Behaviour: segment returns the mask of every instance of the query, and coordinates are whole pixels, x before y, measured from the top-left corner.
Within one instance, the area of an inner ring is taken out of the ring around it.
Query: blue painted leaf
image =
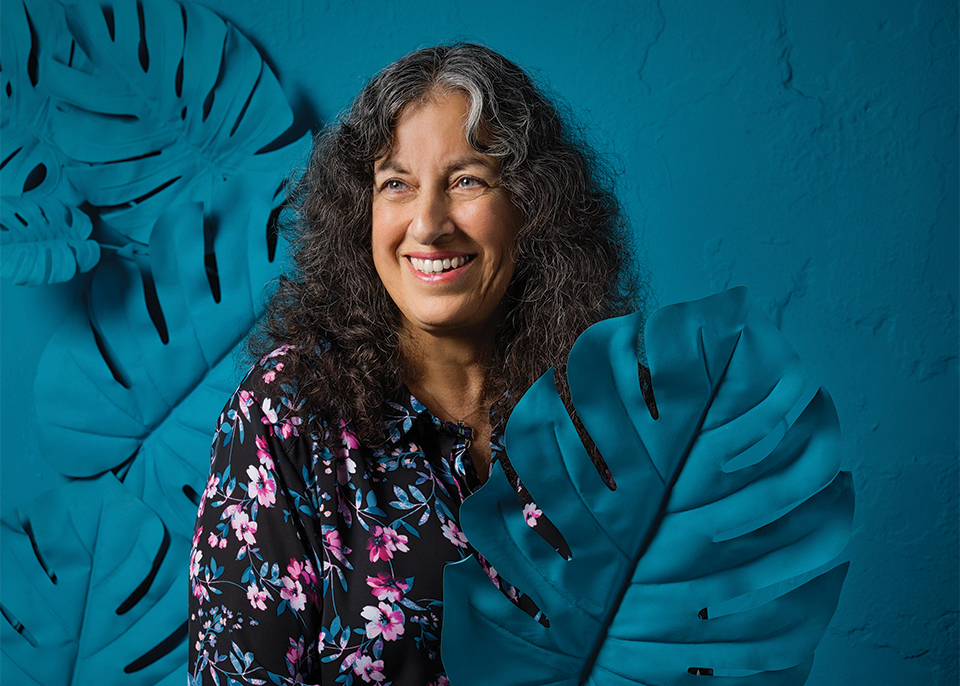
[[[660,418],[654,419],[642,396],[637,376],[638,315],[601,322],[583,334],[570,354],[567,374],[576,410],[616,479],[617,490],[609,490],[594,468],[556,391],[550,371],[524,395],[508,422],[505,439],[508,456],[542,512],[559,528],[573,555],[566,561],[526,523],[515,495],[499,466],[483,488],[465,502],[460,514],[467,538],[504,578],[528,594],[550,621],[547,628],[512,605],[489,581],[473,559],[449,566],[445,572],[443,653],[451,684],[558,684],[700,684],[705,673],[728,677],[724,684],[801,684],[807,678],[815,649],[835,609],[846,565],[821,570],[842,551],[849,536],[854,499],[849,474],[839,473],[838,424],[834,408],[826,393],[804,395],[804,373],[795,352],[741,287],[700,301],[663,308],[648,319],[644,343]]]
[[[236,358],[232,351],[259,314],[263,284],[276,274],[279,266],[268,259],[265,246],[265,209],[251,193],[252,212],[248,224],[235,215],[222,214],[225,222],[214,243],[220,301],[214,298],[205,257],[201,208],[195,204],[172,207],[160,220],[151,238],[149,272],[156,294],[157,308],[150,310],[144,276],[136,264],[121,260],[104,261],[94,275],[89,313],[75,311],[50,340],[41,359],[35,385],[38,416],[45,418],[45,430],[39,438],[44,457],[67,476],[86,477],[125,465],[123,482],[152,506],[175,534],[185,537],[192,529],[198,500],[208,468],[210,436],[219,409],[236,384]]]
[[[184,197],[203,202],[228,178],[238,173],[275,172],[279,166],[289,170],[288,152],[278,142],[294,121],[278,81],[255,47],[234,27],[203,6],[171,0],[80,0],[63,8],[70,37],[77,43],[76,58],[70,62],[43,52],[40,57],[45,90],[58,102],[50,114],[56,143],[74,162],[63,171],[110,227],[142,243],[148,242],[150,229],[163,208]]]
[[[188,591],[182,555],[172,553],[169,534],[157,516],[109,473],[93,481],[76,481],[46,493],[31,504],[3,516],[2,603],[7,621],[0,623],[4,656],[2,682],[12,684],[182,684],[186,629],[185,600]]]
[[[65,205],[56,199],[46,198],[42,205],[23,197],[4,197],[0,210],[0,237],[2,241],[0,275],[18,285],[42,285],[69,281],[79,272],[90,271],[100,260],[100,246],[95,240],[88,240],[92,230],[90,219],[83,212]]]
[[[61,168],[67,159],[51,142],[52,130],[50,118],[51,107],[50,98],[44,87],[44,74],[38,67],[38,54],[49,53],[64,61],[70,55],[70,44],[60,6],[47,0],[25,0],[21,2],[5,2],[2,9],[3,20],[0,25],[0,59],[4,98],[0,116],[0,157],[3,161],[0,171],[0,186],[4,196],[32,195],[35,201],[56,191],[67,204],[73,204],[68,183],[61,185]]]

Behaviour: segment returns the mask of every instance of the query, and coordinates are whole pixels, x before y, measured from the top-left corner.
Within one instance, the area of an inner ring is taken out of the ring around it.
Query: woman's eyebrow
[[[388,171],[404,174],[408,173],[406,169],[401,166],[394,157],[388,157],[375,165],[375,174]]]
[[[479,155],[465,155],[450,162],[444,171],[448,174],[472,166],[482,166],[494,172],[499,172],[499,166],[496,159]],[[393,172],[401,174],[405,174],[409,173],[407,169],[393,157],[388,157],[375,165],[375,174],[379,174],[385,172]]]

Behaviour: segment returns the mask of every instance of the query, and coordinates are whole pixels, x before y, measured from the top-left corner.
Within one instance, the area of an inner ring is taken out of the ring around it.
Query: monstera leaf
[[[508,422],[505,439],[508,456],[541,511],[562,532],[572,554],[565,560],[526,523],[515,494],[500,469],[461,508],[462,526],[470,541],[502,577],[527,593],[546,617],[542,624],[511,605],[471,559],[448,567],[445,574],[444,662],[453,686],[540,684],[699,684],[708,673],[728,684],[801,684],[809,673],[814,649],[834,611],[847,565],[821,570],[841,552],[848,538],[853,505],[850,475],[838,473],[838,424],[832,403],[823,391],[804,403],[804,374],[796,355],[777,330],[739,288],[704,300],[665,308],[650,317],[644,338],[657,409],[647,409],[638,381],[637,344],[641,320],[635,316],[601,322],[583,334],[570,354],[567,372],[573,404],[616,480],[616,490],[609,490],[589,458],[548,373],[524,395]]]
[[[185,650],[187,585],[183,557],[170,555],[169,534],[158,517],[109,473],[94,481],[76,481],[51,491],[29,505],[3,517],[3,613],[7,621],[0,623],[4,654],[2,681],[6,684],[97,684],[102,685],[181,684]]]
[[[96,265],[100,257],[100,246],[96,241],[88,240],[93,226],[85,214],[50,198],[42,205],[22,197],[4,196],[0,211],[0,234],[3,250],[0,260],[0,275],[19,285],[38,285],[64,282],[73,278],[77,272],[86,272]]]
[[[70,55],[70,47],[60,6],[45,0],[1,0],[3,21],[0,25],[0,73],[3,83],[0,112],[0,184],[6,197],[30,193],[35,199],[66,190],[61,199],[70,204],[71,189],[61,186],[61,169],[67,160],[52,143],[52,132],[49,114],[51,109],[50,97],[40,84],[39,57],[42,53]]]
[[[196,510],[196,498],[209,466],[209,444],[217,412],[236,384],[238,359],[232,352],[261,311],[266,284],[280,272],[279,260],[271,261],[267,220],[270,205],[257,207],[255,189],[239,183],[230,195],[234,213],[220,212],[225,227],[214,238],[208,251],[204,238],[204,217],[199,204],[176,205],[161,217],[148,247],[145,265],[123,259],[103,263],[94,275],[89,312],[76,312],[53,336],[41,358],[35,385],[37,411],[45,426],[38,440],[45,458],[66,476],[85,477],[119,469],[125,483],[156,510],[174,533],[184,536],[191,530]]]
[[[275,170],[290,159],[279,140],[294,120],[278,81],[256,49],[237,30],[210,11],[194,3],[180,4],[172,0],[81,0],[63,7],[69,32],[79,49],[66,60],[59,54],[40,53],[38,73],[44,87],[57,104],[50,112],[54,141],[73,162],[63,171],[111,229],[145,244],[155,220],[164,208],[185,197],[206,203],[233,174]]]

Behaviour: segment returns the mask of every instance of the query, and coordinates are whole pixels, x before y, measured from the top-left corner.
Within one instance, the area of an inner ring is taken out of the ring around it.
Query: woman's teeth
[[[437,274],[461,267],[472,259],[472,256],[458,256],[453,258],[439,259],[432,260],[428,259],[410,258],[411,263],[416,270],[427,275]]]

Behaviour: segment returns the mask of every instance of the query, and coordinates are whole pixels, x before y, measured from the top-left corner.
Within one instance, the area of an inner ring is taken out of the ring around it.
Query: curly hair
[[[492,50],[476,44],[460,43],[420,49],[389,65],[368,82],[339,121],[317,136],[310,162],[289,194],[294,268],[293,275],[281,278],[259,331],[250,339],[249,352],[258,357],[279,345],[290,345],[281,374],[295,380],[306,409],[301,412],[319,427],[346,420],[365,443],[377,445],[384,439],[380,427],[381,404],[401,387],[406,362],[401,349],[401,316],[376,273],[372,257],[371,226],[374,162],[390,151],[395,124],[407,106],[422,104],[437,92],[461,92],[469,102],[465,136],[472,147],[501,161],[501,181],[525,219],[515,247],[516,271],[502,303],[504,313],[486,364],[486,392],[505,417],[525,390],[551,366],[564,369],[567,355],[577,336],[595,321],[640,309],[643,289],[634,264],[629,234],[614,188],[614,176],[562,118],[557,109],[520,67]]]

